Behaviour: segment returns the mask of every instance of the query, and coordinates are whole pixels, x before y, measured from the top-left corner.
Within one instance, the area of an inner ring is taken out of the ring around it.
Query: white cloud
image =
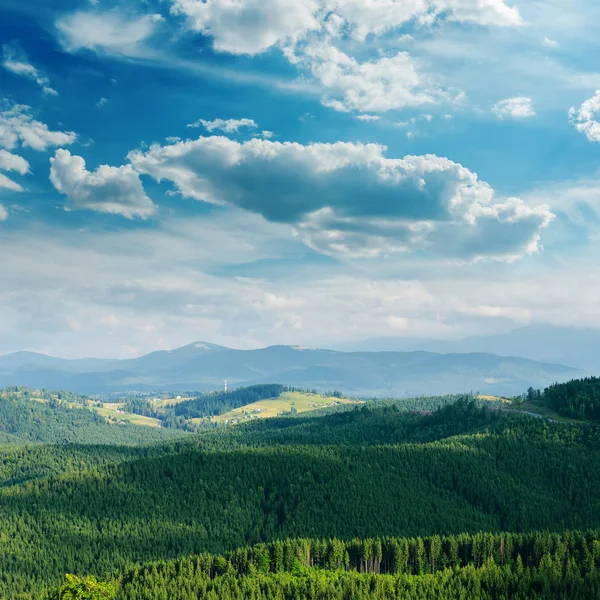
[[[576,128],[579,132],[584,133],[589,141],[596,142],[600,142],[600,123],[597,119],[597,116],[600,112],[600,90],[597,90],[593,96],[584,102],[578,110],[571,106],[569,113],[569,120]]]
[[[23,192],[23,187],[6,176],[0,172],[0,188],[9,189],[7,190],[18,192]]]
[[[380,119],[380,115],[361,114],[360,115],[356,115],[356,119],[367,122],[371,122],[376,121]]]
[[[104,97],[101,97],[96,104],[96,107],[100,108],[104,106],[104,105],[108,103],[108,99]]]
[[[135,169],[160,181],[172,181],[183,196],[215,204],[229,204],[261,215],[270,221],[292,224],[308,245],[324,253],[371,256],[402,251],[419,250],[467,259],[489,258],[512,259],[537,250],[540,232],[553,218],[546,204],[531,208],[518,199],[497,200],[491,187],[462,165],[434,155],[385,158],[385,147],[374,144],[343,143],[306,145],[255,139],[242,143],[223,137],[201,137],[167,146],[153,145],[146,151],[133,151],[128,156]]]
[[[400,52],[393,56],[386,56],[360,62],[330,44],[323,43],[307,47],[297,59],[302,64],[306,65],[327,91],[322,103],[338,111],[381,112],[434,102],[434,92],[428,91],[410,55],[404,52]]]
[[[61,43],[67,51],[72,52],[84,49],[104,52],[112,54],[134,57],[144,55],[144,42],[156,33],[163,18],[159,15],[129,15],[117,9],[105,11],[78,11],[63,16],[56,21],[56,25]]]
[[[172,12],[185,16],[193,29],[213,38],[213,46],[217,51],[252,55],[261,53],[275,46],[288,47],[303,39],[312,32],[319,32],[331,37],[339,37],[346,34],[363,41],[369,34],[381,35],[414,20],[422,24],[429,24],[438,19],[446,18],[452,21],[476,23],[480,25],[519,26],[523,21],[517,8],[508,6],[501,0],[404,0],[400,1],[380,0],[299,0],[291,3],[286,0],[247,0],[243,2],[232,0],[172,0]]]
[[[282,243],[289,251],[286,256],[298,256],[297,240],[288,240],[285,226],[264,223],[258,216],[223,211],[219,218],[162,219],[155,228],[71,230],[31,220],[17,231],[2,231],[2,250],[11,260],[0,261],[0,353],[26,348],[67,356],[127,356],[163,348],[171,348],[201,339],[236,347],[251,347],[280,343],[326,347],[349,340],[390,335],[391,329],[422,337],[456,337],[485,333],[529,321],[567,325],[600,326],[600,276],[595,275],[594,262],[597,246],[581,264],[545,264],[537,256],[519,265],[427,263],[416,257],[394,260],[392,270],[384,272],[391,261],[370,262],[366,271],[362,262],[340,261],[303,266],[296,260],[282,265],[280,273],[262,272],[260,278],[215,275],[215,265],[242,265],[270,258],[282,259]],[[119,324],[111,333],[101,321],[112,314]]]
[[[525,97],[516,97],[512,98],[506,99],[497,102],[492,108],[492,112],[500,119],[507,118],[513,118],[517,119],[534,117],[536,113],[533,107],[531,98]]]
[[[8,213],[6,209],[3,205],[0,204],[0,222],[3,221],[5,221],[8,217]],[[1,183],[0,186],[1,188]]]
[[[0,149],[0,171],[15,171],[22,175],[26,174],[29,170],[29,163],[22,157],[11,153],[3,149]],[[8,189],[12,191],[20,192],[23,191],[23,187],[6,176],[0,173],[0,188]]]
[[[12,107],[0,112],[0,146],[10,150],[19,145],[32,148],[38,151],[43,151],[52,146],[69,145],[75,141],[77,135],[73,132],[50,130],[47,125],[34,119],[31,115],[30,108],[24,105],[13,105]]]
[[[278,47],[292,63],[310,72],[328,91],[322,102],[337,111],[379,112],[428,103],[438,92],[435,85],[423,80],[412,57],[404,52],[396,52],[389,40],[385,40],[386,55],[366,56],[362,44],[369,35],[382,36],[409,23],[414,27],[429,26],[434,22],[444,20],[473,23],[484,26],[520,26],[523,21],[516,7],[507,6],[503,0],[343,0],[300,0],[293,2],[277,0],[171,0],[173,13],[186,17],[188,26],[212,38],[214,50],[236,54],[256,55]],[[402,45],[406,36],[397,42]]]
[[[518,26],[524,23],[517,8],[507,6],[503,0],[415,0],[406,0],[399,2],[380,0],[347,0],[343,3],[328,2],[329,7],[336,10],[337,14],[342,16],[354,37],[363,40],[370,34],[380,35],[401,26],[414,19],[423,24],[429,24],[444,16],[452,21],[469,22],[481,25],[508,26]]]
[[[266,139],[270,139],[273,138],[274,134],[272,131],[266,130],[262,130],[261,133],[262,137]]]
[[[29,63],[23,53],[18,51],[17,49],[9,45],[3,45],[3,52],[2,66],[7,70],[17,75],[25,77],[34,80],[42,89],[45,94],[50,95],[57,96],[58,92],[51,87],[49,79],[41,74],[36,67]]]
[[[557,48],[559,44],[558,43],[558,42],[554,40],[547,37],[544,37],[544,41],[543,39],[545,45],[552,48]]]
[[[102,165],[93,172],[87,171],[84,159],[79,156],[71,155],[69,151],[60,148],[51,159],[50,179],[56,189],[66,195],[68,202],[67,209],[77,210],[86,209],[106,213],[119,214],[130,219],[136,217],[146,218],[156,212],[156,207],[145,193],[138,174],[128,165],[117,167]]]
[[[26,174],[29,170],[29,163],[22,157],[11,153],[3,149],[0,149],[0,170],[11,171],[15,171],[22,175]]]
[[[172,12],[186,17],[191,28],[213,37],[214,48],[218,51],[231,53],[252,55],[261,53],[276,45],[295,42],[311,30],[319,30],[322,26],[317,14],[323,9],[316,0],[250,0],[243,2],[232,0],[173,0]]]
[[[229,133],[237,133],[239,129],[243,127],[254,128],[258,126],[254,120],[245,118],[239,119],[228,119],[226,120],[218,118],[213,121],[201,119],[193,123],[187,125],[187,127],[194,128],[202,127],[211,132],[219,130]]]

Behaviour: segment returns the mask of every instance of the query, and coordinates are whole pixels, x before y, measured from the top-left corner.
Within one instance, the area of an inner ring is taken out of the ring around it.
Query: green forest
[[[581,419],[600,420],[600,377],[588,377],[583,379],[573,380],[564,383],[551,385],[542,392],[531,388],[528,392],[528,399],[543,403],[548,405],[561,415]]]
[[[2,446],[0,468],[0,598],[26,600],[53,597],[104,598],[104,587],[118,598],[258,598],[421,598],[564,597],[567,584],[574,597],[595,597],[597,586],[592,563],[598,560],[598,540],[593,531],[600,528],[600,430],[590,423],[568,425],[491,409],[470,397],[422,401],[427,408],[406,410],[406,402],[374,402],[339,410],[260,420],[139,445],[59,444],[20,443]],[[401,548],[409,547],[407,568],[385,550],[393,537]],[[339,557],[329,560],[324,539],[336,540]],[[307,545],[311,548],[309,560],[289,558]],[[544,551],[528,549],[538,535]],[[243,559],[265,551],[270,558]]]
[[[34,396],[31,391],[24,388],[8,388],[0,392],[0,444],[33,443],[31,442],[63,444],[69,443],[90,444],[138,444],[172,439],[183,434],[165,429],[142,427],[126,423],[114,424],[95,412],[85,407],[92,402],[88,398],[66,392],[51,393],[45,390],[37,391]]]
[[[70,576],[62,587],[62,593],[87,586],[101,597],[123,600],[191,600],[201,598],[213,600],[323,600],[334,599],[377,600],[415,598],[439,600],[461,598],[473,600],[514,599],[547,599],[564,598],[586,600],[600,597],[600,531],[583,533],[486,534],[407,538],[378,538],[344,541],[338,539],[320,540],[300,539],[286,540],[239,549],[224,556],[200,555],[127,568],[106,582]],[[52,597],[60,599],[60,592]]]

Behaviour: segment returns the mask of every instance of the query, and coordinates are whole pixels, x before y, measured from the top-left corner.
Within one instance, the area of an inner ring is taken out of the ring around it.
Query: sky
[[[599,2],[590,0],[494,0],[194,0],[29,0],[3,0],[0,10],[0,354],[27,349],[65,357],[127,357],[202,340],[241,349],[277,344],[326,347],[377,337],[453,339],[506,331],[533,323],[600,328],[600,73]]]

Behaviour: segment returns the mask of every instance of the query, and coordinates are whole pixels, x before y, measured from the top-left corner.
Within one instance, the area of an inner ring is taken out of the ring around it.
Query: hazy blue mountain
[[[337,389],[355,395],[399,396],[437,394],[472,391],[509,395],[521,394],[530,386],[543,387],[550,383],[570,379],[581,374],[578,370],[559,364],[546,363],[523,358],[503,357],[488,353],[438,353],[422,351],[400,352],[345,352],[321,349],[305,349],[292,346],[274,346],[253,350],[237,350],[200,342],[170,351],[158,351],[134,359],[114,360],[95,359],[69,360],[28,353],[19,353],[0,357],[0,386],[23,385],[35,388],[68,389],[81,393],[92,394],[131,390],[208,390],[221,388],[225,378],[231,387],[271,382],[323,390]]]
[[[339,348],[346,351],[412,351],[421,350],[442,353],[460,353],[487,352],[503,356],[517,356],[540,361],[569,365],[588,374],[600,374],[600,330],[569,327],[563,327],[544,325],[531,325],[505,333],[485,336],[471,337],[455,341],[447,341],[412,338],[378,338],[343,345]]]

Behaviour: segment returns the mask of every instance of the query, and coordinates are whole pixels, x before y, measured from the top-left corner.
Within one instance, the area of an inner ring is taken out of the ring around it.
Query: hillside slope
[[[93,461],[86,461],[77,447],[77,460],[66,460],[72,449],[42,453],[37,449],[20,451],[19,470],[34,460],[37,474],[45,460],[52,475],[15,482],[15,464],[0,483],[0,531],[11,532],[0,546],[0,559],[5,577],[0,583],[0,598],[40,599],[43,588],[58,584],[66,572],[104,574],[134,563],[171,558],[206,551],[219,553],[262,541],[296,537],[352,539],[356,537],[447,535],[462,532],[556,530],[600,527],[600,440],[597,430],[589,426],[553,424],[537,419],[493,413],[464,401],[428,415],[399,413],[392,408],[360,408],[323,417],[274,418],[210,431],[183,441],[147,450],[143,456],[133,447],[129,457],[111,452],[104,463],[98,461],[102,451],[98,447]],[[60,475],[52,466],[58,460],[67,465]]]
[[[13,391],[0,390],[0,444],[31,443],[48,443],[115,444],[136,444],[170,440],[186,434],[175,430],[152,428],[123,423],[112,423],[96,412],[81,405],[72,404],[56,399],[37,398],[28,390]]]

